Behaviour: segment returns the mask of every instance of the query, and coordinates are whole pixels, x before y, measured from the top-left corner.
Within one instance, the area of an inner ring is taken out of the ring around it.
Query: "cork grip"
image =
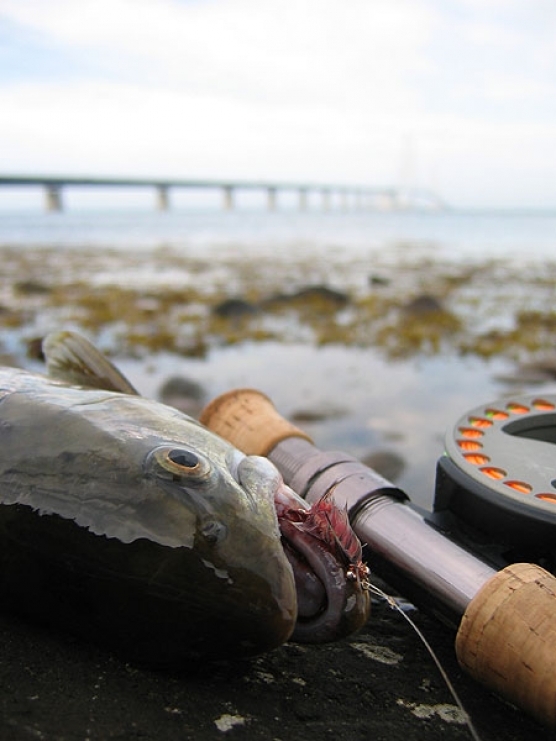
[[[250,389],[236,389],[221,395],[209,403],[203,410],[199,421],[227,440],[240,450],[249,455],[266,455],[283,439],[291,437],[300,437],[311,442],[310,437],[280,415],[269,398],[261,392]]]
[[[539,566],[521,563],[511,565],[499,572],[486,583],[469,604],[462,619],[456,640],[456,653],[461,666],[477,680],[531,714],[541,722],[552,727],[556,727],[556,578]]]

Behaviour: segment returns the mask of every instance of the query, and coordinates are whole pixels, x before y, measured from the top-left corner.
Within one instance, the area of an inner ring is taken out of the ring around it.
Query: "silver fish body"
[[[298,611],[292,570],[282,548],[273,498],[282,478],[266,460],[243,454],[188,416],[155,401],[111,391],[76,386],[20,370],[0,368],[0,590],[3,606],[112,647],[133,660],[154,664],[182,663],[196,657],[248,655],[272,649],[286,641],[294,629]]]

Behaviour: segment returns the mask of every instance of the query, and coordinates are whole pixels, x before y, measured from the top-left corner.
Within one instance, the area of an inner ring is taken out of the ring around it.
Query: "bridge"
[[[158,210],[165,211],[170,208],[169,189],[221,190],[223,207],[229,210],[234,207],[234,197],[237,191],[259,191],[266,192],[268,210],[276,210],[278,193],[284,191],[297,192],[300,211],[307,209],[309,193],[320,193],[323,210],[331,209],[332,196],[338,195],[342,209],[347,209],[351,203],[355,209],[369,208],[380,210],[395,210],[416,207],[438,209],[443,207],[441,200],[432,192],[425,190],[406,191],[399,188],[378,188],[365,186],[256,181],[231,181],[225,180],[107,177],[0,175],[0,186],[24,187],[39,186],[43,188],[45,210],[53,212],[63,210],[62,190],[71,187],[118,188],[152,188],[156,196],[155,204]]]

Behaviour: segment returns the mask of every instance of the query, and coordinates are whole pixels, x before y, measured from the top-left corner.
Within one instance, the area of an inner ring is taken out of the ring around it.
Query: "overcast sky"
[[[555,207],[556,199],[556,2],[547,0],[0,0],[0,173],[121,175],[256,179],[429,187],[455,206]]]

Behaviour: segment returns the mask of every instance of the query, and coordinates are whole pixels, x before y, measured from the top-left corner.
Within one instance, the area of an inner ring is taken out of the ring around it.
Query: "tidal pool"
[[[181,376],[196,381],[204,388],[207,401],[232,388],[255,388],[267,394],[281,413],[309,433],[317,446],[323,449],[344,451],[359,458],[386,452],[393,453],[401,459],[403,467],[395,482],[417,504],[430,510],[433,500],[436,461],[443,452],[444,433],[469,409],[526,388],[502,380],[513,366],[504,360],[484,360],[476,357],[438,356],[393,361],[386,359],[375,350],[332,345],[317,347],[304,344],[248,343],[212,349],[204,359],[182,358],[163,353],[143,360],[121,358],[117,364],[145,396],[157,398],[164,381],[170,377]],[[545,383],[542,387],[545,393],[556,389],[556,384]]]
[[[282,414],[297,421],[322,449],[340,449],[364,460],[384,460],[385,453],[397,461],[395,482],[420,506],[431,508],[434,494],[435,463],[443,451],[444,434],[466,410],[526,388],[526,380],[516,369],[525,362],[547,366],[542,388],[549,390],[556,377],[553,350],[556,338],[556,313],[553,308],[556,280],[556,263],[474,257],[468,260],[434,257],[433,251],[407,247],[381,253],[360,251],[350,256],[340,249],[328,250],[322,259],[303,249],[281,253],[264,251],[257,255],[223,250],[207,256],[167,247],[146,251],[3,247],[0,252],[3,269],[0,279],[0,349],[5,361],[41,370],[40,340],[47,332],[64,328],[83,332],[115,361],[146,396],[157,397],[166,379],[177,376],[198,382],[204,391],[204,402],[231,388],[253,387],[267,393]],[[227,314],[219,309],[231,299],[236,313]]]

